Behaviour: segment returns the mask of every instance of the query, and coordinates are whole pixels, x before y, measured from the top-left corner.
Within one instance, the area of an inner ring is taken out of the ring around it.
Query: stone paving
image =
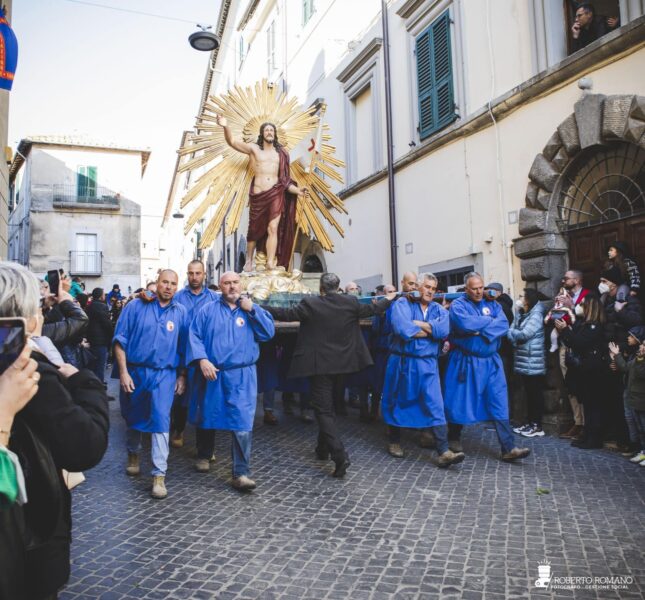
[[[217,434],[217,460],[208,474],[195,473],[191,451],[193,436],[190,426],[185,448],[171,451],[167,481],[170,496],[161,502],[149,498],[150,476],[128,478],[124,473],[124,425],[113,402],[109,451],[100,465],[86,474],[88,480],[73,492],[74,520],[71,580],[60,596],[63,600],[82,599],[178,598],[203,599],[305,599],[468,598],[642,598],[645,593],[645,468],[632,465],[620,455],[601,450],[584,451],[571,448],[567,441],[551,438],[523,440],[534,452],[520,464],[500,463],[495,433],[485,425],[465,429],[466,462],[445,471],[431,464],[431,452],[417,447],[414,433],[404,435],[405,459],[393,459],[385,451],[384,426],[360,424],[355,411],[338,421],[353,463],[344,481],[329,477],[334,466],[314,459],[316,426],[279,413],[280,425],[272,428],[261,423],[261,408],[256,419],[252,469],[259,488],[246,496],[230,488],[230,434]],[[549,560],[553,577],[632,577],[626,589],[538,589],[538,561]],[[147,471],[150,463],[147,454],[141,466]],[[538,495],[538,487],[550,492]]]

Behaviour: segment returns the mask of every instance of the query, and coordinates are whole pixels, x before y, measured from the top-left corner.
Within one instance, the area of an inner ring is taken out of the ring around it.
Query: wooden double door
[[[573,230],[568,233],[569,251],[569,268],[582,271],[584,275],[584,287],[594,289],[598,286],[600,274],[607,259],[607,248],[613,242],[619,240],[627,243],[636,262],[641,270],[641,277],[645,276],[645,215],[642,215],[578,230]],[[643,290],[639,296],[643,298]]]

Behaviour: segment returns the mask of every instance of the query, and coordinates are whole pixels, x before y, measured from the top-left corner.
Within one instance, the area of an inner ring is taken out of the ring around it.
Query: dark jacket
[[[622,354],[617,354],[615,361],[619,371],[627,373],[627,402],[632,409],[645,412],[645,358],[635,356],[627,361]]]
[[[89,320],[84,311],[72,301],[66,300],[54,306],[45,316],[45,322],[43,326],[42,335],[49,338],[58,348],[68,345],[79,343],[82,339],[86,331]]]
[[[587,29],[583,28],[580,31],[578,39],[572,39],[572,48],[574,52],[585,47],[598,39],[608,33],[608,29],[605,17],[599,15],[594,17],[592,21]]]
[[[86,337],[91,346],[110,346],[113,336],[114,330],[110,316],[110,312],[106,303],[99,300],[94,300],[87,310],[87,315],[89,319],[88,329],[87,327]]]
[[[301,323],[296,345],[289,372],[289,378],[328,374],[341,374],[357,372],[373,363],[361,332],[359,323],[360,319],[384,313],[392,302],[385,298],[374,304],[360,304],[356,297],[342,294],[328,294],[330,295],[308,297],[292,308],[266,308],[276,320],[286,322],[297,321]]]
[[[38,393],[15,418],[10,447],[20,458],[26,480],[28,503],[23,507],[26,531],[25,573],[26,598],[39,598],[54,593],[68,580],[70,569],[71,519],[71,498],[63,479],[61,469],[77,472],[89,469],[99,463],[107,448],[109,424],[107,397],[102,384],[89,370],[82,370],[65,381],[56,368],[39,353],[33,351],[32,356],[38,363],[38,371],[41,376]],[[43,455],[53,468],[46,471],[53,474],[47,481],[32,474],[38,471],[30,460],[28,437],[31,432],[44,449]],[[46,498],[34,490],[49,490]]]
[[[616,298],[611,296],[608,292],[601,296],[601,302],[605,309],[607,321],[605,328],[606,340],[615,342],[620,346],[621,350],[625,349],[628,335],[628,330],[635,326],[642,324],[642,317],[640,301],[635,297],[627,295],[625,304],[619,312],[615,308]]]
[[[604,378],[608,372],[608,349],[605,328],[599,323],[588,323],[579,318],[573,325],[560,331],[560,338],[568,348],[568,350],[579,363],[578,365],[567,363],[567,372],[565,381],[570,395],[578,395],[584,390],[589,390],[591,382],[596,384]]]

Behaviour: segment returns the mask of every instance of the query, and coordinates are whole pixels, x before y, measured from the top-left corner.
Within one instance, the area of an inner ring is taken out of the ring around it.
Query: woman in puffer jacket
[[[525,289],[522,299],[522,308],[517,312],[513,324],[506,335],[514,347],[514,371],[521,375],[528,402],[528,423],[514,429],[515,432],[527,437],[543,437],[542,418],[544,410],[544,395],[546,367],[545,338],[545,330],[544,319],[546,312],[546,306],[541,302],[548,298],[535,289]]]

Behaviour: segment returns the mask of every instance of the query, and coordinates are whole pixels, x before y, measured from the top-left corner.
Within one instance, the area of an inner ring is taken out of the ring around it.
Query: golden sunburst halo
[[[306,140],[313,139],[317,132],[324,113],[324,106],[320,111],[315,107],[303,109],[295,98],[290,98],[265,79],[253,86],[244,88],[237,86],[220,96],[209,96],[197,120],[194,133],[188,137],[184,146],[179,150],[180,160],[179,172],[195,172],[194,182],[180,203],[182,208],[196,201],[196,206],[186,222],[185,229],[186,235],[196,223],[205,216],[210,207],[216,208],[201,237],[200,248],[205,249],[211,245],[225,222],[225,232],[227,236],[238,230],[243,210],[248,205],[248,195],[253,175],[249,167],[249,157],[229,147],[225,140],[223,128],[216,123],[217,114],[225,117],[234,138],[250,143],[256,142],[260,125],[266,121],[276,124],[279,140],[289,152]],[[304,161],[292,159],[290,165],[291,177],[302,187],[306,187],[310,193],[298,197],[296,212],[296,228],[307,237],[316,239],[325,251],[333,251],[333,244],[323,224],[322,217],[343,237],[345,233],[331,212],[336,211],[348,214],[343,202],[332,190],[327,179],[343,184],[343,178],[336,169],[346,166],[344,162],[335,156],[336,148],[329,143],[331,139],[328,126],[323,124],[321,148],[314,161],[306,154]]]

